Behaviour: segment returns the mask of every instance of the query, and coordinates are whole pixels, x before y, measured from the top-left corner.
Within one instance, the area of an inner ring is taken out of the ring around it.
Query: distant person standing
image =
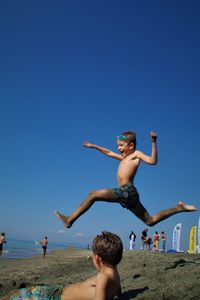
[[[141,250],[143,250],[145,245],[146,245],[147,235],[148,229],[147,228],[143,230],[141,234],[141,239],[142,245],[141,246]]]
[[[154,245],[155,251],[159,251],[159,237],[160,237],[157,230],[156,232],[155,230],[154,239]]]
[[[0,240],[0,257],[2,254],[3,248],[3,244],[8,242],[6,241],[5,237],[5,233],[3,233],[5,232],[1,233]]]
[[[132,230],[129,236],[130,244],[130,250],[133,250],[135,245],[136,236],[134,232]]]
[[[166,235],[164,231],[162,231],[160,235],[160,236],[162,243],[162,249],[165,253],[166,247]]]
[[[45,258],[47,249],[48,241],[48,239],[46,235],[45,237],[40,243],[42,246],[42,258]]]

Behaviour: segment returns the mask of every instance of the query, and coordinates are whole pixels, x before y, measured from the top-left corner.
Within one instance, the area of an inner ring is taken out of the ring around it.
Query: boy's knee
[[[149,217],[146,221],[145,224],[149,226],[150,227],[154,226],[155,225],[155,221],[154,221],[153,217]]]
[[[154,226],[154,222],[150,222],[146,224],[150,227],[153,227]]]

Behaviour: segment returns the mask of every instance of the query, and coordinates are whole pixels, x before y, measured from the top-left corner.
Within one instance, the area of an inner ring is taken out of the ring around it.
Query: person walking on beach
[[[120,277],[117,268],[118,263],[121,261],[123,253],[123,245],[120,237],[113,233],[104,231],[94,239],[92,246],[93,254],[93,261],[94,265],[98,272],[97,276],[94,276],[86,280],[81,283],[73,284],[65,287],[62,292],[61,300],[92,300],[94,299],[111,300],[115,298],[115,296],[120,296],[121,292]]]
[[[48,239],[46,235],[44,238],[40,243],[42,246],[42,258],[45,258],[47,249],[48,241]]]
[[[90,192],[86,198],[76,210],[68,216],[64,215],[57,211],[55,211],[56,216],[63,222],[66,228],[70,228],[74,222],[92,206],[95,202],[102,201],[113,203],[119,203],[124,208],[129,210],[148,226],[153,226],[163,220],[175,214],[183,212],[192,212],[198,209],[192,205],[188,205],[181,201],[174,207],[159,212],[152,216],[148,212],[144,207],[140,201],[138,192],[134,185],[134,178],[140,165],[141,161],[154,166],[157,162],[157,148],[156,144],[157,138],[157,134],[153,132],[150,134],[152,145],[151,155],[145,155],[142,151],[136,150],[136,134],[131,131],[127,131],[118,136],[117,137],[117,144],[120,154],[114,152],[108,149],[89,142],[84,142],[84,147],[97,150],[106,155],[120,161],[117,177],[118,179],[118,188],[110,188],[98,190]]]
[[[130,250],[133,250],[135,245],[136,235],[132,230],[129,236],[130,244]]]
[[[5,234],[6,233],[2,232],[0,238],[0,257],[2,254],[3,248],[3,244],[8,242],[6,240],[5,238]]]
[[[160,236],[162,243],[162,249],[164,253],[166,249],[166,235],[164,231],[162,231],[160,235]]]

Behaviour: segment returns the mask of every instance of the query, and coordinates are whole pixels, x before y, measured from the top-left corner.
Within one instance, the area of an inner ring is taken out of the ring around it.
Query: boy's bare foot
[[[72,225],[71,221],[70,223],[69,221],[69,217],[64,215],[63,215],[57,211],[54,212],[57,217],[63,222],[65,227],[68,228],[70,228]]]
[[[188,205],[181,201],[178,203],[178,208],[182,211],[190,212],[197,211],[197,208],[193,205]]]

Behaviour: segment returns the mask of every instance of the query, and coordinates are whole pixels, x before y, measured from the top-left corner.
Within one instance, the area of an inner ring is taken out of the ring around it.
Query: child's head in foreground
[[[121,240],[120,237],[113,233],[104,231],[103,230],[102,234],[96,236],[94,240],[93,241],[92,248],[94,255],[98,256],[101,260],[103,264],[107,264],[113,266],[115,266],[121,261],[123,253],[123,245]]]

